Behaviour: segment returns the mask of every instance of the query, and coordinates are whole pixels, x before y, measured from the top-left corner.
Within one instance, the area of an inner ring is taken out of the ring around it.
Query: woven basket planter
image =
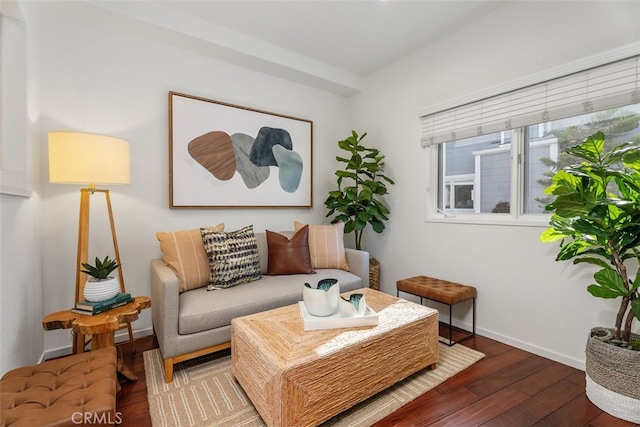
[[[640,351],[623,348],[607,343],[613,333],[613,329],[601,328],[593,328],[591,332],[604,332],[608,334],[606,338],[597,338],[589,336],[586,348],[586,395],[594,404],[607,413],[624,420],[640,424]],[[639,340],[640,336],[632,334],[631,340]]]
[[[380,264],[378,260],[374,258],[370,258],[369,273],[369,287],[375,290],[379,290],[380,270]]]

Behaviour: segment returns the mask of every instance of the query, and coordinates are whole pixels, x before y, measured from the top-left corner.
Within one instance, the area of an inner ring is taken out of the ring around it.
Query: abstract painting
[[[171,208],[256,207],[312,207],[312,121],[169,91],[169,196]]]

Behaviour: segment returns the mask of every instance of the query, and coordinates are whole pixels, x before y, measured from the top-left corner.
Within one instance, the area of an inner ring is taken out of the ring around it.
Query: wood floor
[[[376,427],[401,426],[498,426],[518,427],[525,426],[602,426],[611,427],[636,425],[615,418],[603,412],[592,404],[585,395],[585,377],[583,372],[481,336],[468,339],[463,344],[486,354],[484,359],[377,423]],[[122,388],[117,399],[117,408],[122,420],[120,426],[151,427],[144,372],[143,352],[158,346],[154,337],[146,337],[136,341],[136,353],[129,351],[129,344],[121,344],[125,362],[139,377],[138,381],[121,383]]]

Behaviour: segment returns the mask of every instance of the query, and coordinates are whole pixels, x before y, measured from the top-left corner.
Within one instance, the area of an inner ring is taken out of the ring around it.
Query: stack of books
[[[106,300],[94,302],[87,301],[85,300],[76,302],[75,306],[71,311],[75,313],[86,315],[95,315],[109,310],[129,303],[134,300],[129,293],[120,293],[115,296]]]

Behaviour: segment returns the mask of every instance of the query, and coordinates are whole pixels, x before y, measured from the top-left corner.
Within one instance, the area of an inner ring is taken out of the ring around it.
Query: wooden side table
[[[49,314],[43,320],[43,327],[46,331],[58,329],[72,329],[74,335],[79,334],[92,336],[91,347],[92,351],[107,347],[115,347],[115,333],[122,323],[129,323],[137,320],[140,312],[144,309],[151,307],[151,298],[144,296],[138,296],[130,303],[93,316],[74,313],[70,309]],[[121,351],[118,349],[117,371],[131,381],[137,380],[137,376],[128,368],[124,364]]]

